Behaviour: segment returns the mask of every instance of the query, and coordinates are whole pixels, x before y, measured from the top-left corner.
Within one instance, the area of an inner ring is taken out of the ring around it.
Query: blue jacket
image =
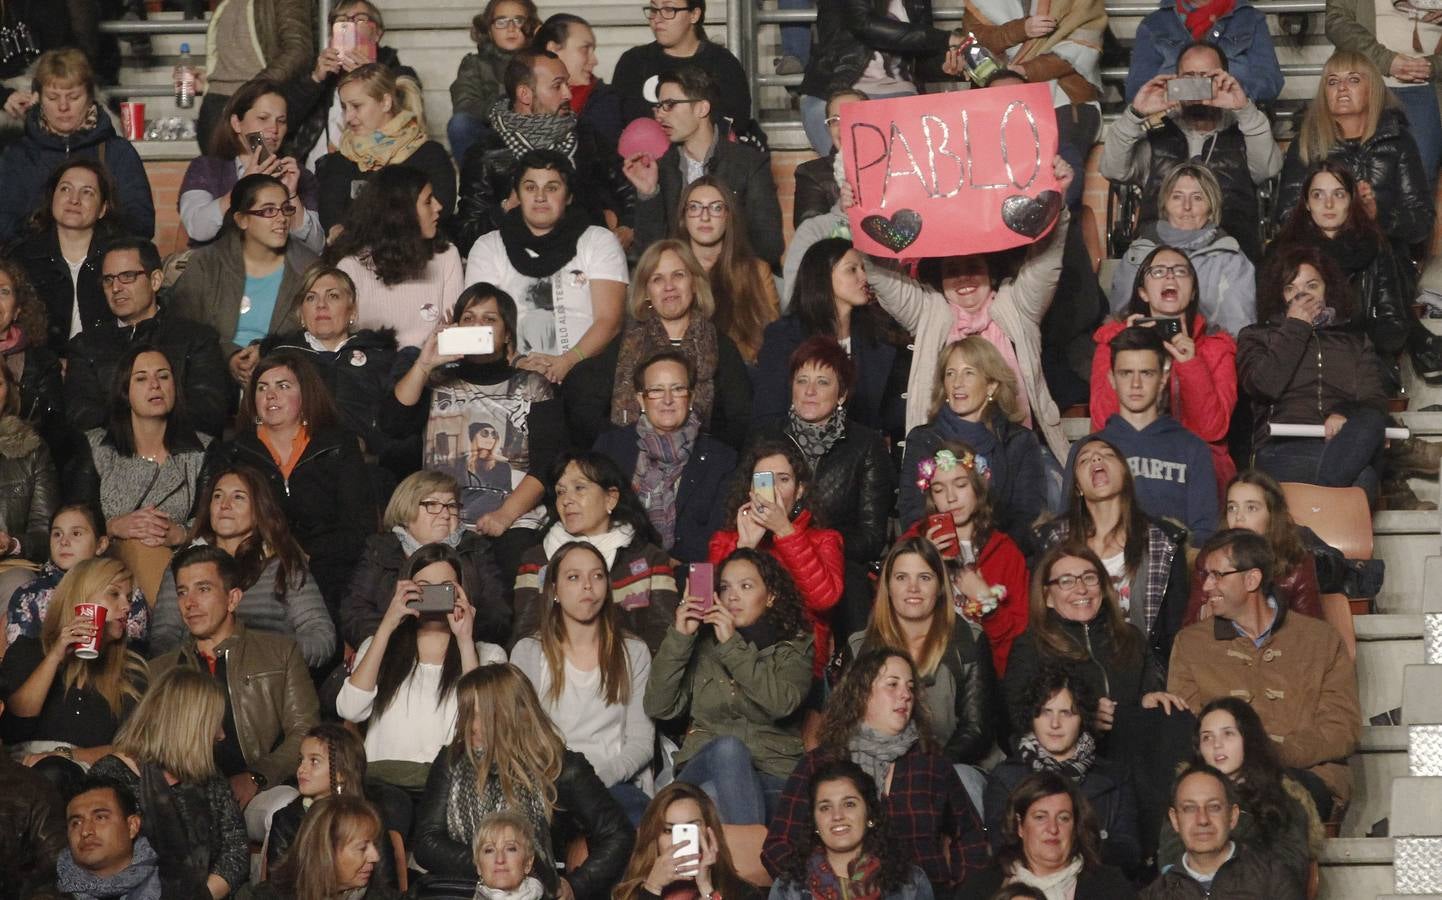
[[[1117,446],[1125,456],[1132,473],[1137,497],[1144,511],[1154,518],[1170,517],[1183,523],[1190,531],[1192,546],[1200,546],[1216,529],[1219,513],[1219,493],[1209,445],[1168,415],[1163,415],[1139,432],[1119,414],[1112,414],[1099,435]],[[1069,464],[1067,473],[1074,471]]]
[[[109,172],[117,190],[113,213],[115,218],[131,235],[148,240],[154,236],[155,216],[150,184],[140,157],[130,142],[117,135],[108,116],[102,111],[95,128],[61,137],[40,127],[38,103],[26,116],[24,137],[8,147],[0,158],[0,229],[0,241],[11,239],[21,232],[26,221],[41,202],[45,182],[58,165],[73,156],[100,160]]]
[[[1249,98],[1258,103],[1269,102],[1278,98],[1285,83],[1264,14],[1245,0],[1238,0],[1234,10],[1214,24],[1204,39],[1222,46],[1230,74],[1237,78]],[[1138,26],[1125,85],[1125,99],[1130,103],[1144,84],[1159,74],[1175,72],[1180,52],[1193,38],[1173,0],[1161,0],[1159,9],[1145,17]]]

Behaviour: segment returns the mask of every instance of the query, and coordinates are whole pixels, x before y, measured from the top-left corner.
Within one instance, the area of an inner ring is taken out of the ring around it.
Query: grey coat
[[[246,279],[241,236],[237,231],[224,232],[212,243],[194,250],[172,290],[171,308],[176,315],[213,327],[218,334],[222,353],[227,359],[242,348],[235,341]],[[293,238],[287,244],[284,262],[285,269],[268,329],[269,334],[294,330],[300,305],[299,290],[305,270],[318,259],[316,254],[301,242]]]
[[[66,503],[88,502],[102,511],[106,520],[129,514],[145,506],[154,506],[183,528],[188,528],[193,518],[209,437],[194,433],[172,449],[170,457],[159,465],[137,455],[124,454],[107,440],[105,429],[93,429],[85,433],[86,441],[67,470],[66,487]]]
[[[1254,265],[1243,252],[1238,241],[1218,227],[1210,226],[1193,232],[1191,240],[1174,245],[1187,255],[1197,272],[1200,294],[1200,311],[1209,323],[1236,337],[1243,327],[1256,323],[1256,274]],[[1137,270],[1144,258],[1163,243],[1153,223],[1147,226],[1129,246],[1116,268],[1109,295],[1110,309],[1121,315],[1131,302]]]

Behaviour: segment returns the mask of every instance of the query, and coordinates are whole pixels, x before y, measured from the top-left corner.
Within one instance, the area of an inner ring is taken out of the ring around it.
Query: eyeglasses
[[[700,217],[706,212],[712,217],[719,217],[727,213],[727,205],[722,201],[715,201],[708,203],[703,203],[696,201],[686,203],[685,214],[689,217]]]
[[[527,18],[523,16],[512,16],[510,17],[499,17],[492,20],[491,23],[492,27],[498,27],[504,30],[521,30],[527,22]]]
[[[1045,582],[1047,586],[1059,587],[1063,592],[1073,590],[1079,582],[1088,589],[1098,587],[1100,583],[1100,576],[1094,571],[1089,571],[1079,576],[1075,575],[1063,575]]]
[[[457,514],[460,508],[459,503],[455,501],[421,500],[418,505],[427,513],[431,515],[436,515],[443,512],[451,514]]]
[[[344,22],[349,22],[360,25],[370,24],[375,21],[373,17],[367,13],[362,12],[348,15],[344,14],[336,14],[331,17],[331,23]]]
[[[1186,279],[1191,277],[1191,270],[1189,266],[1181,264],[1171,266],[1161,265],[1155,265],[1148,267],[1145,271],[1146,276],[1153,279],[1161,279],[1169,276],[1179,279]]]
[[[112,287],[117,281],[123,285],[129,285],[134,284],[139,277],[147,273],[143,270],[130,270],[112,274],[106,274],[102,275],[101,279],[103,287],[108,288]]]
[[[671,113],[677,106],[697,103],[702,101],[695,99],[667,99],[652,104],[653,111]]]
[[[1224,570],[1199,569],[1198,573],[1202,578],[1204,584],[1208,581],[1213,579],[1218,580],[1226,576],[1240,572],[1247,571],[1242,569]]]
[[[243,211],[245,214],[267,219],[273,218],[280,214],[289,217],[295,214],[297,207],[292,203],[286,203],[279,206],[269,205],[262,207]]]
[[[642,391],[642,395],[649,400],[659,400],[665,397],[686,397],[691,391],[691,387],[683,385],[673,385],[669,386],[654,386],[646,388]]]
[[[667,21],[674,20],[678,14],[685,11],[689,11],[695,7],[689,5],[682,7],[675,7],[665,6],[661,7],[649,5],[642,7],[643,14],[647,21],[652,21],[658,17]]]

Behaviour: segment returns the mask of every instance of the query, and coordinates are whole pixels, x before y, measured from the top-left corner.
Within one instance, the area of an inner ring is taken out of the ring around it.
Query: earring
[[[874,828],[876,823],[873,819],[868,819],[867,824],[867,828]]]

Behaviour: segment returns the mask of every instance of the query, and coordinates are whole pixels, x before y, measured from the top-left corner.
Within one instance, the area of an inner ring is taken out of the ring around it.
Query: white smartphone
[[[437,350],[440,355],[488,355],[494,353],[494,328],[490,326],[454,326],[440,331],[438,337]]]
[[[677,858],[700,855],[699,826],[693,823],[672,824],[673,858]]]

